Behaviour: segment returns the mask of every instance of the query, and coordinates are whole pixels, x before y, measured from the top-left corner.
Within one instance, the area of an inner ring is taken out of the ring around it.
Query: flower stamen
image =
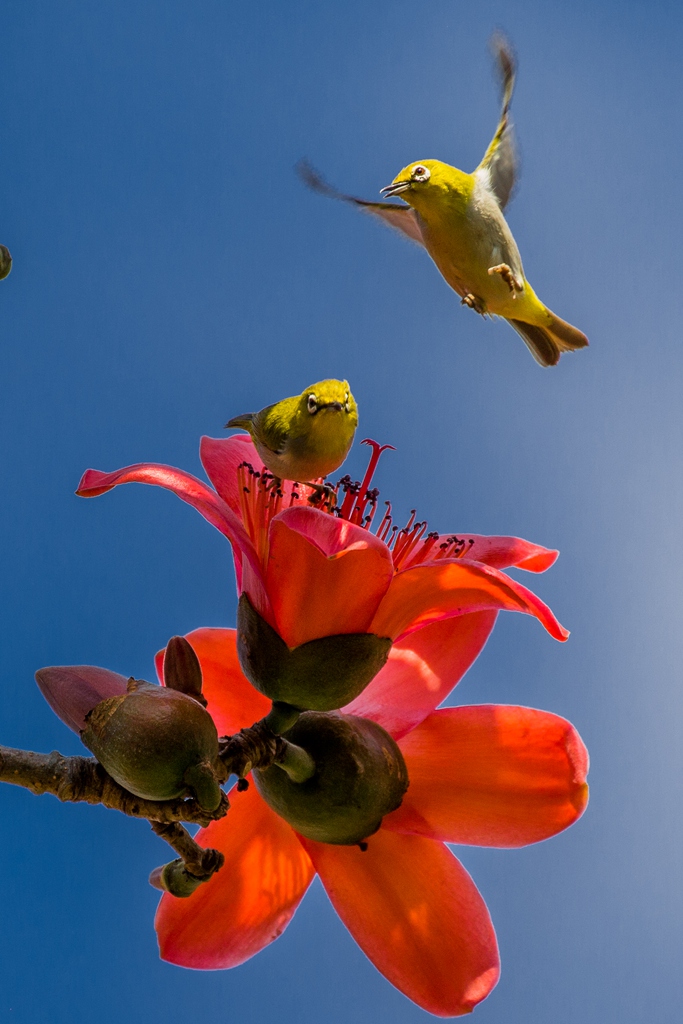
[[[283,507],[308,506],[370,530],[378,508],[379,490],[370,486],[381,455],[385,450],[396,450],[390,445],[383,445],[366,438],[362,443],[371,445],[372,453],[362,482],[355,481],[347,474],[334,484],[321,480],[306,484],[284,481],[284,490],[280,481],[266,470],[256,471],[250,463],[244,462],[238,466],[238,491],[243,522],[261,561],[265,563],[268,552],[268,530],[271,521]],[[472,538],[465,539],[454,535],[443,538],[436,531],[427,532],[427,521],[416,521],[416,510],[412,509],[406,526],[400,529],[393,523],[391,502],[386,501],[385,510],[374,534],[391,550],[395,570],[402,570],[427,561],[465,557],[475,542]]]

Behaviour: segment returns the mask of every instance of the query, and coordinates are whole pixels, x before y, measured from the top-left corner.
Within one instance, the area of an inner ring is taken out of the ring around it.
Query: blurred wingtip
[[[490,40],[490,49],[495,60],[498,74],[500,78],[503,93],[513,86],[517,68],[517,61],[514,49],[508,37],[501,29],[497,28],[493,33]]]
[[[337,190],[332,187],[306,158],[301,158],[295,165],[295,171],[304,184],[313,191],[331,198],[339,198]]]

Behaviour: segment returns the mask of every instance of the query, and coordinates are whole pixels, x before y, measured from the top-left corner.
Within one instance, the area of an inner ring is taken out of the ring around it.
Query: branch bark
[[[118,810],[127,815],[159,822],[175,822],[184,821],[205,826],[212,820],[223,817],[227,812],[229,805],[225,796],[216,812],[208,813],[192,799],[181,799],[170,801],[149,801],[135,796],[116,783],[95,759],[81,756],[67,757],[54,750],[49,755],[0,746],[0,781],[24,787],[38,795],[50,793],[63,802],[87,802]]]
[[[210,813],[203,809],[192,799],[180,799],[169,801],[149,801],[133,795],[113,780],[95,758],[80,756],[65,756],[56,751],[46,755],[0,745],[0,781],[23,787],[38,795],[49,793],[64,802],[84,802],[103,805],[130,816],[168,823],[183,821],[204,826],[226,814],[229,806],[225,795],[216,811]],[[268,766],[285,758],[288,744],[261,721],[233,736],[222,737],[220,741],[220,756],[225,766],[227,777],[234,773],[241,779],[254,768]]]
[[[200,847],[183,826],[177,822],[167,823],[152,821],[151,826],[155,834],[167,842],[183,861],[183,865],[187,873],[200,882],[207,880],[224,865],[224,855],[216,849]]]

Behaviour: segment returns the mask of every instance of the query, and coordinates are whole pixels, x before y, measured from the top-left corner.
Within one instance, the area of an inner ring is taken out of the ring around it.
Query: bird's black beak
[[[411,181],[397,181],[381,189],[380,190],[380,194],[386,198],[401,194],[411,187]]]
[[[318,410],[327,409],[331,409],[338,412],[341,412],[343,408],[342,404],[338,402],[329,402],[327,403],[322,403],[318,405]]]

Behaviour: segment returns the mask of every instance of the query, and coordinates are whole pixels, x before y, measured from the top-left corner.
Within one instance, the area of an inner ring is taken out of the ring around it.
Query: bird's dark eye
[[[429,169],[422,165],[416,165],[413,169],[411,176],[414,181],[421,182],[426,182],[430,177],[430,173]]]
[[[349,398],[349,394],[348,391],[345,395],[345,399],[344,410],[347,414],[350,412]]]
[[[307,401],[307,407],[308,411],[311,415],[315,414],[318,410],[317,397],[313,394],[309,394]]]

